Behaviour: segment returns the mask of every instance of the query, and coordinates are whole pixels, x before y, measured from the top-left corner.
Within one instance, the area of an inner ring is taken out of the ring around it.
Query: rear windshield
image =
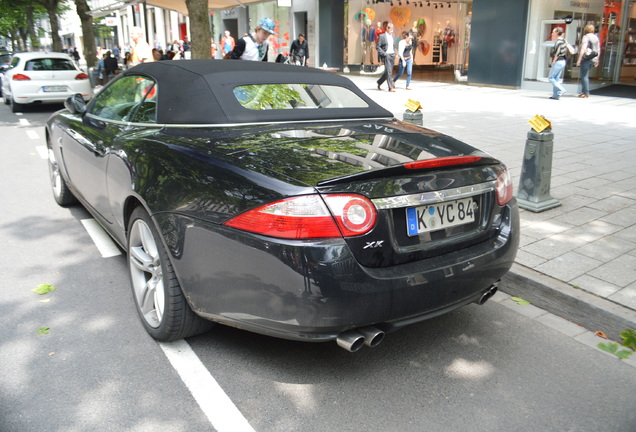
[[[71,70],[75,70],[75,66],[71,61],[66,59],[50,58],[45,58],[41,59],[35,59],[27,61],[25,65],[25,71],[54,71]]]
[[[356,94],[347,88],[335,86],[306,84],[260,84],[258,85],[243,85],[234,88],[233,92],[238,101],[243,107],[253,110],[270,110],[332,108],[367,108],[368,104]]]

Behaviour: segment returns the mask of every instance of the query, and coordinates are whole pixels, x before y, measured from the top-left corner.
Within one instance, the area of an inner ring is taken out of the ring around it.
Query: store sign
[[[118,25],[117,18],[115,17],[104,17],[104,21],[105,25],[110,26],[116,26]]]

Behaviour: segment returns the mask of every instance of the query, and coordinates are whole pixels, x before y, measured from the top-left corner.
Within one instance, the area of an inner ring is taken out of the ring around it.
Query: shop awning
[[[146,0],[146,4],[149,6],[153,6],[176,11],[184,15],[188,15],[188,13],[185,0]],[[208,0],[208,10],[224,9],[251,4],[264,1],[262,0]],[[144,3],[141,1],[134,1],[130,2],[126,1],[127,4]]]

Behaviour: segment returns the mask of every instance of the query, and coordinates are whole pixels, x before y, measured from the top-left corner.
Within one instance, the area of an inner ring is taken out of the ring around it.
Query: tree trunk
[[[45,0],[44,3],[48,14],[51,27],[52,51],[57,52],[62,52],[62,43],[61,38],[59,34],[59,30],[58,11],[59,0]]]
[[[35,51],[40,49],[40,41],[38,36],[35,32],[34,26],[33,11],[33,6],[27,6],[26,8],[27,30],[30,39],[31,45]]]
[[[211,59],[211,54],[210,50],[211,34],[209,21],[208,0],[185,0],[190,20],[191,40],[191,49],[192,59]]]
[[[75,0],[76,9],[81,21],[83,40],[83,53],[88,67],[95,67],[97,63],[96,54],[96,47],[93,23],[93,18],[90,14],[90,9],[86,0]]]

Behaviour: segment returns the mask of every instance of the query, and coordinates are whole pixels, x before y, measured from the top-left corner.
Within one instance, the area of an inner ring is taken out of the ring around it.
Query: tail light
[[[347,194],[324,195],[324,200],[318,195],[301,196],[285,199],[256,208],[241,214],[224,223],[224,225],[250,232],[278,238],[299,239],[346,237],[362,235],[370,231],[375,224],[377,217],[377,211],[372,202],[363,196]]]
[[[75,78],[75,80],[82,80],[87,79],[89,78],[87,74],[85,73],[79,73]]]
[[[505,169],[498,174],[496,184],[496,191],[497,201],[500,206],[507,204],[512,198],[513,194],[513,190],[511,178],[509,173],[507,169]]]
[[[20,81],[23,80],[30,80],[30,77],[26,75],[22,74],[14,74],[12,78],[12,80]]]

